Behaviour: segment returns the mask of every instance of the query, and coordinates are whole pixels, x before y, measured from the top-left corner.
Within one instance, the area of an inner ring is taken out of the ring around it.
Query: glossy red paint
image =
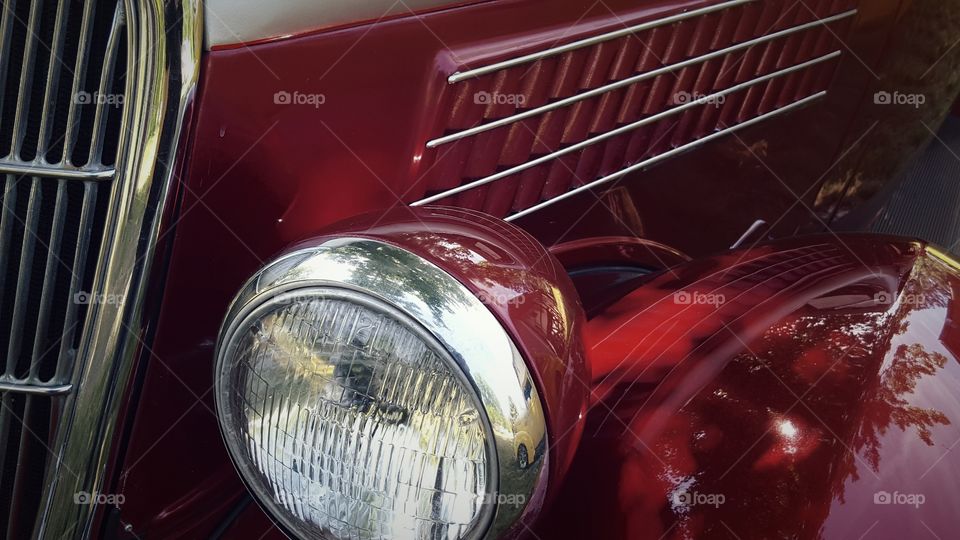
[[[142,360],[143,382],[132,416],[125,456],[111,489],[127,495],[120,517],[137,536],[206,537],[225,517],[225,508],[243,491],[222,446],[210,395],[214,340],[228,303],[245,279],[291,243],[316,235],[341,219],[404,205],[408,187],[426,174],[421,152],[437,121],[435,107],[446,77],[462,63],[493,61],[563,39],[572,40],[605,28],[705,4],[697,1],[606,1],[498,0],[474,5],[208,54],[204,65],[193,146],[181,186],[182,200],[164,234],[174,236],[168,274],[156,273],[163,294],[154,341]],[[869,179],[887,180],[924,137],[872,139],[874,133],[855,145],[878,111],[862,105],[881,80],[901,80],[911,73],[902,62],[884,63],[888,35],[897,20],[951,22],[943,15],[947,2],[924,0],[901,5],[900,0],[863,1],[847,42],[849,48],[826,100],[813,106],[627,178],[609,190],[585,193],[518,222],[544,246],[579,239],[627,235],[667,244],[696,257],[726,248],[757,218],[767,218],[775,236],[791,235],[800,227],[821,225],[804,206],[828,216],[848,182],[870,169]],[[916,88],[946,95],[956,79],[959,48],[953,48]],[[935,56],[948,47],[940,33],[928,39],[900,39],[896,58]],[[323,106],[286,106],[275,99],[276,92],[324,94]],[[868,160],[879,150],[884,154],[884,170],[875,170]],[[904,128],[905,118],[892,114],[890,133]],[[936,106],[922,112],[928,125],[936,125]],[[846,151],[842,166],[831,168],[833,158]],[[231,528],[227,536],[243,537],[248,530]]]
[[[561,497],[536,531],[541,537],[664,538],[774,538],[887,538],[951,537],[958,523],[955,508],[960,455],[949,451],[960,437],[960,358],[951,346],[960,334],[955,318],[960,302],[960,269],[926,253],[922,245],[894,239],[862,236],[792,240],[681,265],[642,285],[588,323],[585,335],[595,397],[578,455]]]
[[[304,30],[247,41],[238,41],[234,43],[227,43],[209,47],[214,51],[249,48],[253,46],[296,38],[310,37],[309,36],[352,27],[373,24],[406,17],[412,15],[421,16],[433,12],[492,0],[450,0],[440,5],[426,8],[412,9],[407,3],[399,7],[403,9],[391,14],[396,6],[390,7],[388,12],[377,17],[331,23],[326,25],[306,26]],[[233,32],[233,38],[238,37]],[[257,14],[262,16],[262,12]]]

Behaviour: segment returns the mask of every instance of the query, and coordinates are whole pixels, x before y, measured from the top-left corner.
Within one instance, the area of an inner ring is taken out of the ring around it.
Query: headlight
[[[547,434],[539,398],[522,358],[497,320],[464,286],[437,267],[399,248],[369,240],[339,240],[293,253],[265,267],[247,285],[235,301],[221,334],[215,375],[218,413],[227,447],[244,480],[260,502],[291,533],[310,538],[475,538],[501,531],[518,517],[538,482]]]

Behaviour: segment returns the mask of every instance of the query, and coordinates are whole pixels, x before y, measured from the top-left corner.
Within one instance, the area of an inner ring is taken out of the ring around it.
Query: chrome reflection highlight
[[[338,538],[461,538],[478,525],[487,493],[489,433],[476,396],[440,346],[405,316],[360,295],[339,289],[311,289],[278,297],[260,307],[239,326],[218,376],[223,430],[237,452],[243,453],[244,473],[258,492],[274,494],[271,507],[294,530],[320,535],[328,531]]]
[[[373,240],[339,239],[286,255],[265,267],[244,286],[228,313],[217,352],[216,397],[222,431],[235,464],[257,497],[290,532],[365,538],[388,536],[439,538],[497,537],[520,517],[528,502],[542,495],[540,479],[546,460],[546,427],[539,396],[522,357],[497,319],[469,290],[443,270],[405,250]]]
[[[142,351],[140,339],[147,286],[159,236],[161,219],[174,174],[184,155],[188,138],[182,137],[199,79],[203,24],[199,0],[175,2],[123,0],[123,13],[127,30],[128,61],[121,137],[107,227],[104,234],[92,291],[105,298],[124,298],[123,302],[103,303],[90,307],[79,349],[72,360],[71,390],[64,398],[56,439],[47,446],[53,457],[45,474],[42,500],[43,512],[36,521],[33,538],[92,538],[94,523],[101,507],[91,504],[76,504],[77,493],[103,493],[110,467],[116,463],[121,418],[138,354]]]

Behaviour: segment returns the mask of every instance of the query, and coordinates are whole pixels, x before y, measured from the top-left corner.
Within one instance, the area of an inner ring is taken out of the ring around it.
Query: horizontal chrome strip
[[[22,382],[10,382],[0,381],[0,392],[5,392],[47,396],[67,394],[72,390],[72,384],[50,385]]]
[[[573,104],[579,101],[591,98],[668,73],[698,64],[735,52],[799,32],[854,16],[858,11],[854,9],[849,11],[789,28],[734,45],[677,63],[665,66],[624,79],[517,114],[438,138],[427,142],[427,148],[434,148],[454,141],[513,123]]]
[[[456,72],[448,77],[448,83],[452,84],[461,81],[519,65],[536,61],[543,58],[586,47],[639,32],[670,24],[757,1],[758,0],[733,0],[705,7],[628,27],[615,31],[572,42],[568,44],[519,57],[475,69],[462,72]]]
[[[5,160],[0,160],[0,174],[11,174],[23,176],[41,177],[74,180],[100,181],[113,179],[115,172],[114,168],[78,168],[72,169],[62,168],[58,165],[51,165]]]
[[[840,56],[842,52],[838,50],[823,56],[738,84],[720,92],[700,97],[695,100],[661,112],[577,143],[562,149],[477,180],[414,202],[410,206],[422,206],[445,198],[498,180],[587,147],[607,139],[620,135],[695,107],[703,105],[725,96],[748,88],[757,84],[771,80],[806,68]]]
[[[505,218],[505,221],[513,221],[531,213],[578,194],[658,163],[672,157],[700,146],[714,140],[803,106],[825,96],[827,91],[820,92],[764,114],[678,147],[581,186]]]

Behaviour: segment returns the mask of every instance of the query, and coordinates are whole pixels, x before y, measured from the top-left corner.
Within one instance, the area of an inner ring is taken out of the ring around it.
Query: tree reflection
[[[941,411],[913,406],[904,397],[914,393],[917,384],[922,377],[932,375],[947,364],[947,357],[940,353],[927,351],[921,343],[915,343],[910,345],[903,344],[897,347],[891,366],[881,376],[881,384],[864,408],[867,413],[864,418],[854,443],[866,454],[874,471],[879,471],[879,438],[884,435],[891,424],[905,431],[913,428],[923,442],[930,446],[934,444],[930,429],[936,425],[948,425],[951,420]]]

